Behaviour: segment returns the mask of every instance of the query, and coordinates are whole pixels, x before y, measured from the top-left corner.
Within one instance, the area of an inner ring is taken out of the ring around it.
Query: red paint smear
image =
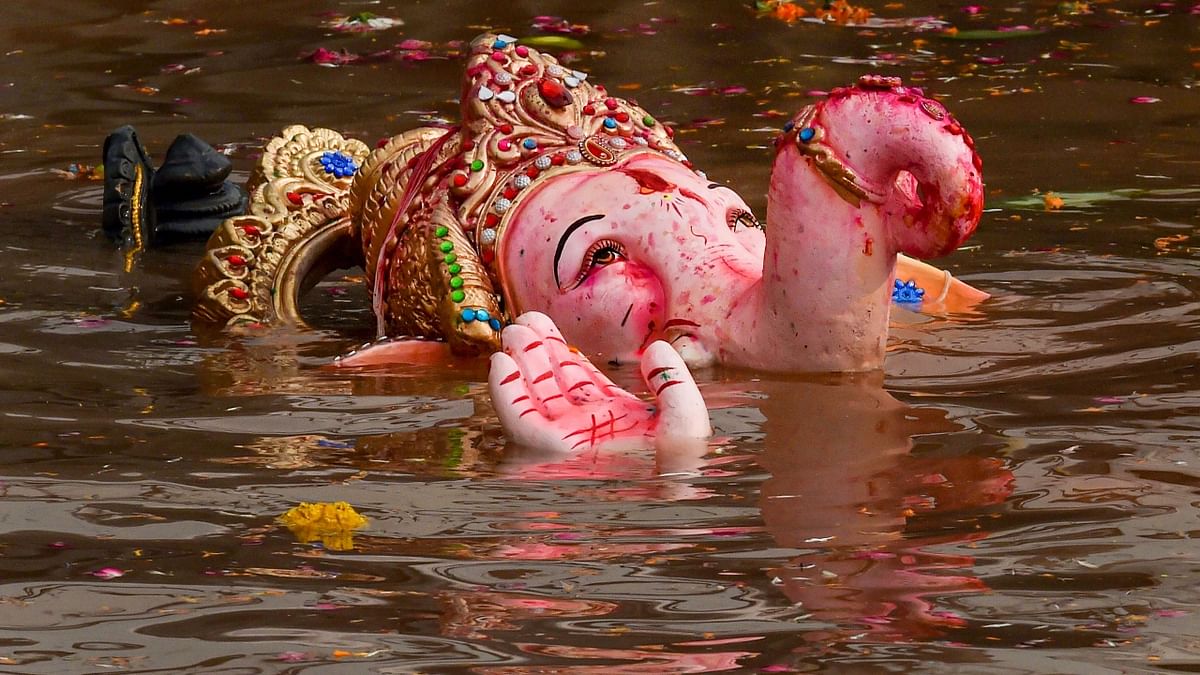
[[[701,197],[687,188],[680,187],[679,190],[682,195],[698,202],[702,205],[707,206],[707,204],[702,197]]]
[[[674,190],[676,186],[655,173],[641,169],[631,168],[624,168],[619,170],[634,179],[639,184],[639,190],[641,194],[650,194],[656,192],[669,192]]]

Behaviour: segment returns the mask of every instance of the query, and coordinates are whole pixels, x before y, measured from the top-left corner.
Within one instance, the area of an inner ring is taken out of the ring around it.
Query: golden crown
[[[460,127],[421,127],[390,138],[366,156],[365,147],[328,130],[292,126],[270,144],[259,163],[250,216],[227,220],[210,241],[207,261],[195,277],[203,293],[197,316],[232,321],[266,320],[273,316],[299,321],[292,297],[278,297],[277,289],[302,287],[303,276],[332,245],[333,237],[320,237],[321,222],[337,223],[361,243],[362,261],[372,293],[379,335],[407,335],[446,339],[457,353],[491,352],[499,348],[499,331],[512,304],[497,254],[509,219],[533,184],[569,172],[602,170],[635,153],[656,153],[692,167],[673,141],[674,132],[632,101],[612,96],[585,73],[562,66],[556,59],[505,35],[487,33],[472,41],[462,86]],[[260,244],[245,237],[246,226],[271,235],[261,248],[279,252],[252,275],[230,278],[227,258],[233,250],[243,269]],[[276,154],[295,159],[281,172]]]

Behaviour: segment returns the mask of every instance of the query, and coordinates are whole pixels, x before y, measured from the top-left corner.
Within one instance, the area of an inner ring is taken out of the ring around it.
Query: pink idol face
[[[610,360],[634,360],[650,342],[660,338],[672,343],[690,365],[706,365],[716,359],[718,330],[731,302],[761,277],[765,236],[742,199],[733,190],[704,178],[676,162],[656,154],[642,153],[604,170],[570,173],[543,181],[522,199],[504,232],[500,256],[513,313],[536,310],[551,316],[568,341],[588,354]]]

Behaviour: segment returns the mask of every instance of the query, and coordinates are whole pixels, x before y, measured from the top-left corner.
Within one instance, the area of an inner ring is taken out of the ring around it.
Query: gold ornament
[[[462,126],[447,128],[423,127],[395,136],[370,153],[362,144],[325,129],[288,128],[268,144],[255,175],[250,215],[227,220],[213,236],[194,280],[199,300],[193,316],[208,323],[283,322],[302,324],[295,298],[312,277],[337,265],[362,264],[371,290],[378,335],[408,335],[447,340],[457,354],[489,353],[499,348],[499,332],[515,302],[507,290],[501,262],[506,226],[532,185],[557,175],[580,171],[600,171],[637,153],[655,153],[691,166],[672,140],[673,132],[632,102],[609,96],[603,86],[590,84],[587,74],[564,67],[554,58],[502,35],[486,34],[473,40],[461,92]],[[349,157],[355,168],[353,179],[330,175],[326,160],[331,154]]]

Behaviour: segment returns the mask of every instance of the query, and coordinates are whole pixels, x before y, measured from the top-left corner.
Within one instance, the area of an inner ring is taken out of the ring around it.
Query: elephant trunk
[[[867,76],[855,87],[834,91],[827,100],[805,109],[788,125],[778,141],[768,198],[766,251],[761,281],[734,302],[727,325],[743,327],[722,336],[724,360],[731,364],[778,371],[862,371],[882,368],[897,252],[923,258],[947,254],[961,245],[975,229],[982,209],[981,165],[970,138],[938,102],[924,97],[919,90],[901,86],[898,79]]]

